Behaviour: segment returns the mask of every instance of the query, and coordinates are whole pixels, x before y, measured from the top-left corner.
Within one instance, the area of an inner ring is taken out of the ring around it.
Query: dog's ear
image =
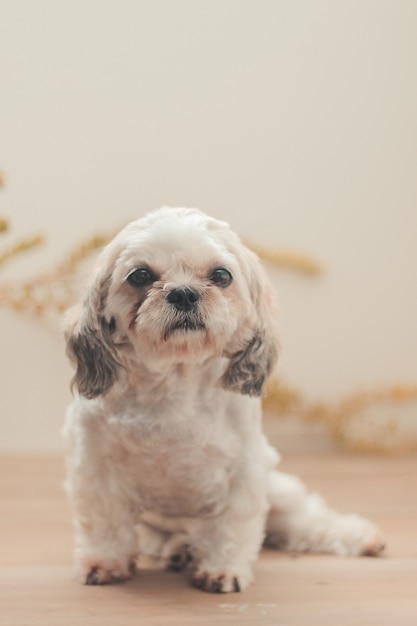
[[[75,307],[68,312],[65,322],[65,334],[67,345],[67,354],[70,360],[75,366],[75,373],[71,384],[72,388],[76,388],[81,395],[90,399],[106,393],[112,386],[117,379],[120,366],[112,339],[112,327],[113,321],[107,322],[104,316],[104,309],[110,280],[110,276],[103,276],[99,272],[92,284],[88,287],[83,303]]]
[[[248,305],[247,323],[242,325],[234,339],[234,344],[238,346],[229,356],[229,363],[221,379],[222,386],[227,389],[251,396],[259,396],[263,395],[265,384],[277,361],[279,350],[279,344],[277,330],[277,323],[278,311],[275,302],[273,289],[256,255],[240,244],[243,249],[243,261],[246,266],[251,301]]]

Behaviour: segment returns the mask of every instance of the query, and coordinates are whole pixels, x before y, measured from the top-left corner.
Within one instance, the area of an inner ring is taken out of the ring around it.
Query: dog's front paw
[[[82,583],[88,585],[101,585],[126,581],[131,578],[135,571],[135,562],[131,560],[128,564],[124,564],[113,559],[109,560],[105,560],[92,562],[85,562],[78,567],[76,571],[76,579]]]
[[[209,573],[199,569],[193,574],[192,581],[193,586],[204,591],[214,593],[219,593],[240,592],[247,588],[253,579],[252,575],[249,572],[237,574],[222,572],[214,572]]]

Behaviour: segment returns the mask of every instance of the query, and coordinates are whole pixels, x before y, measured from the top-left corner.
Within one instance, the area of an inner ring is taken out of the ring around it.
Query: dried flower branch
[[[41,235],[38,235],[33,237],[23,240],[0,253],[0,266],[14,257],[23,252],[25,252],[41,245],[45,241]]]
[[[79,291],[79,277],[80,269],[84,262],[113,237],[114,233],[110,235],[97,235],[89,239],[78,246],[53,270],[19,284],[14,283],[10,285],[0,286],[0,305],[6,305],[19,312],[24,312],[40,316],[48,314],[59,315],[73,304]],[[42,242],[40,238],[34,238],[30,241],[24,243],[28,245],[19,244],[7,252],[7,259]],[[2,260],[0,255],[0,265]]]
[[[409,418],[417,413],[417,386],[398,385],[366,392],[356,392],[335,405],[323,403],[312,403],[300,392],[273,379],[269,384],[263,404],[264,408],[279,417],[295,416],[308,421],[318,421],[324,424],[331,437],[345,449],[357,452],[380,454],[390,453],[395,454],[417,451],[417,432],[414,419],[409,419],[407,428],[405,417],[408,412]]]
[[[257,246],[252,243],[245,244],[260,257],[267,262],[280,267],[294,270],[310,276],[315,276],[320,274],[324,271],[321,265],[310,257],[304,254],[291,251],[280,251],[272,250],[262,247]]]

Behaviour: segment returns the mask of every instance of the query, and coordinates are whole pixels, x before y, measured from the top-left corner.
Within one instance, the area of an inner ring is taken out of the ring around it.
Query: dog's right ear
[[[67,355],[75,367],[75,373],[70,388],[76,388],[81,395],[89,399],[105,394],[113,385],[117,379],[120,366],[112,338],[112,324],[106,321],[103,312],[104,305],[106,301],[110,276],[104,279],[98,277],[88,290],[83,303],[74,307],[68,312],[64,322],[64,332],[67,344]]]

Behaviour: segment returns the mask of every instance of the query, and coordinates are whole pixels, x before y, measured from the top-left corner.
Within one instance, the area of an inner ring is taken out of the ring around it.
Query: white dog
[[[68,354],[76,369],[73,385],[78,391],[68,413],[66,431],[71,445],[67,487],[75,512],[77,577],[86,584],[101,584],[130,578],[138,553],[157,555],[168,568],[179,569],[189,564],[193,569],[193,585],[208,592],[243,591],[253,581],[252,566],[264,541],[281,549],[354,555],[377,555],[384,547],[377,527],[361,517],[342,515],[328,508],[317,495],[308,494],[300,481],[275,469],[279,457],[262,433],[260,398],[264,385],[277,360],[276,311],[271,287],[257,257],[246,248],[228,226],[196,210],[164,208],[128,225],[102,252],[98,266],[81,304],[68,314],[66,333]]]

